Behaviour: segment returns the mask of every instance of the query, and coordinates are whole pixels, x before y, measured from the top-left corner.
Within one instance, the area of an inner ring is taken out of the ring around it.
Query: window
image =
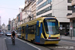
[[[25,29],[25,34],[28,34],[29,33],[28,28],[30,26],[26,26]]]
[[[24,33],[24,30],[25,26],[23,26],[22,29],[22,33]]]
[[[48,0],[42,4],[39,6],[38,6],[37,10],[38,10],[43,7],[52,2],[52,0]]]
[[[52,17],[52,13],[48,14],[43,16],[44,17]]]
[[[72,10],[72,6],[68,6],[68,10]]]
[[[59,29],[57,20],[53,19],[47,19],[43,21],[45,22],[44,23],[45,29],[47,34],[58,34],[59,33]]]
[[[33,26],[29,26],[28,29],[28,34],[35,34],[36,32],[36,25],[31,25]]]
[[[37,4],[41,3],[43,0],[38,0]]]
[[[73,20],[73,26],[75,29],[75,20]]]
[[[45,2],[39,6],[37,10],[38,10],[43,7],[46,6],[47,2],[48,1]]]
[[[52,6],[48,7],[44,9],[37,13],[37,16],[46,12],[52,9]]]
[[[47,0],[48,2],[48,4],[52,2],[52,0]]]
[[[68,3],[71,3],[72,0],[68,0]]]
[[[67,25],[67,29],[69,29],[70,25]]]
[[[75,5],[73,5],[72,8],[72,12],[75,12]]]
[[[67,16],[72,15],[72,13],[68,13]]]

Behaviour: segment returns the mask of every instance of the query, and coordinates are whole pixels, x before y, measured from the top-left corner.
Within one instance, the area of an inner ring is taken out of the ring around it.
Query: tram
[[[40,17],[36,19],[23,24],[18,27],[21,28],[21,34],[20,38],[25,39],[25,40],[33,42],[39,44],[58,44],[58,43],[60,40],[59,25],[59,24],[58,20],[54,17]]]

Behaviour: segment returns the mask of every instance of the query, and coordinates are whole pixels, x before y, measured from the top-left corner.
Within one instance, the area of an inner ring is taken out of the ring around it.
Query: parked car
[[[67,32],[66,31],[65,36],[68,36],[69,34],[69,32]]]
[[[11,32],[7,32],[6,35],[7,36],[11,36]]]
[[[0,33],[2,36],[3,34],[3,32]]]
[[[0,36],[4,35],[3,34],[3,32],[0,32]]]

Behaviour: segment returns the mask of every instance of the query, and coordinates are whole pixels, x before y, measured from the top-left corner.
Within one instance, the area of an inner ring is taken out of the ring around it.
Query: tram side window
[[[24,33],[26,33],[26,27],[24,27]]]
[[[34,34],[36,34],[36,25],[34,25]]]
[[[22,33],[24,33],[24,29],[25,27],[23,25],[22,29]]]
[[[25,27],[25,34],[28,34],[29,30],[28,31],[28,27]]]
[[[30,28],[32,27],[28,26],[28,34],[31,34],[30,30],[32,29]]]
[[[26,30],[26,26],[25,29],[25,35],[27,31]]]
[[[48,34],[47,30],[48,32],[48,29],[46,21],[44,19],[44,23],[45,29]]]
[[[20,35],[21,33],[21,27],[20,29]]]
[[[36,28],[36,26],[34,25],[30,26],[29,25],[28,30],[29,34],[35,34]]]

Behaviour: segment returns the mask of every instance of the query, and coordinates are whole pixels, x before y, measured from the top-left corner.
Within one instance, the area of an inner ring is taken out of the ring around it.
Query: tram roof
[[[43,19],[46,18],[56,18],[54,17],[41,17],[37,18],[26,23],[24,23],[18,26],[19,27],[29,25],[33,25],[37,23],[37,21],[42,22],[43,22]]]

